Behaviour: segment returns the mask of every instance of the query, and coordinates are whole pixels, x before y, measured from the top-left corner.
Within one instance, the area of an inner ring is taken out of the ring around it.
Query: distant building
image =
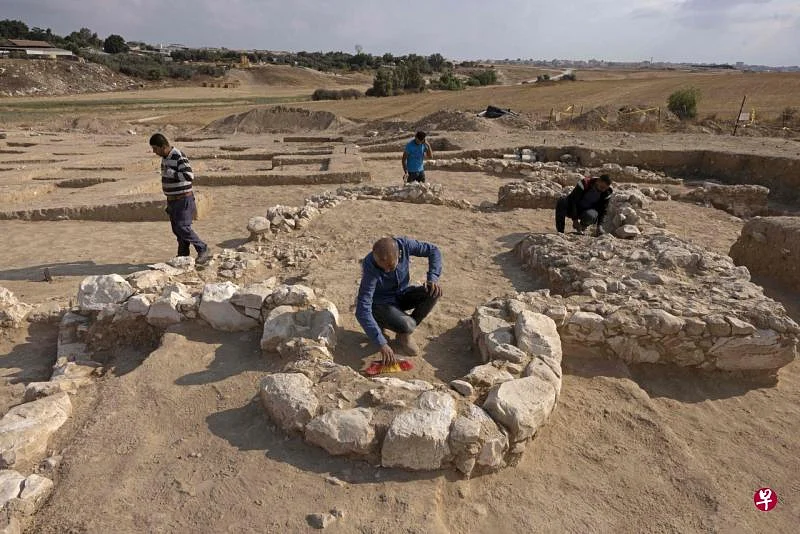
[[[58,48],[47,42],[42,41],[15,39],[0,39],[0,57],[44,58],[53,59],[60,57],[71,57],[75,55],[71,51]]]

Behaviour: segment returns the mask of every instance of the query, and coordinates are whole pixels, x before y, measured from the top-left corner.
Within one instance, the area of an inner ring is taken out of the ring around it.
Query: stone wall
[[[797,291],[800,286],[800,217],[756,217],[745,224],[738,239],[731,249],[730,254],[736,264],[746,266],[753,275],[781,285],[792,291]]]
[[[514,182],[501,186],[498,193],[498,199],[497,204],[502,207],[507,208],[550,209],[554,209],[559,198],[564,195],[568,194],[571,190],[570,186],[565,187],[554,182],[543,180],[534,182]]]
[[[541,146],[533,148],[542,161],[558,161],[565,153],[575,157],[581,166],[600,166],[606,163],[614,163],[624,166],[634,165],[685,179],[715,179],[733,184],[740,183],[761,185],[769,188],[773,195],[777,195],[784,201],[800,200],[800,159],[793,157],[779,157],[706,150],[687,150],[601,149],[583,146]]]
[[[712,206],[738,217],[746,218],[766,214],[768,210],[768,198],[770,191],[767,187],[756,185],[722,185],[710,183],[706,183],[701,186],[679,195],[674,199],[688,202],[699,203]]]
[[[132,200],[122,196],[109,199],[108,204],[102,204],[38,208],[26,210],[0,212],[0,220],[15,220],[13,219],[36,221],[80,220],[123,222],[162,221],[170,219],[165,212],[166,201],[164,196],[155,194],[143,197],[139,195]],[[211,195],[204,193],[195,193],[195,200],[197,208],[195,219],[202,219],[210,210],[213,204]]]
[[[782,305],[765,296],[762,289],[751,282],[746,268],[735,266],[730,258],[709,252],[666,233],[657,233],[630,240],[615,240],[608,236],[596,238],[547,234],[531,234],[515,246],[514,252],[543,284],[561,295],[550,295],[548,289],[518,297],[532,310],[547,315],[555,321],[564,342],[582,344],[630,362],[667,363],[711,369],[774,372],[794,359],[800,328],[788,315]]]

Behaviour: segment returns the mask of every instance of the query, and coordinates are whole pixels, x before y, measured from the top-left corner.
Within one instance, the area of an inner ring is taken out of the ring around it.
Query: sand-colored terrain
[[[800,363],[794,361],[773,378],[702,372],[656,365],[628,365],[575,350],[565,354],[563,390],[557,408],[516,467],[464,481],[456,472],[410,473],[334,457],[278,430],[268,420],[255,394],[261,376],[282,366],[277,355],[266,358],[258,348],[259,332],[224,334],[191,323],[171,328],[153,353],[123,348],[111,354],[107,374],[73,396],[74,413],[49,447],[63,457],[52,496],[37,513],[28,531],[45,533],[234,532],[307,532],[307,515],[339,508],[345,515],[326,530],[345,533],[622,532],[794,532],[800,521],[800,459]],[[200,130],[214,120],[250,108],[251,89],[177,89],[30,101],[4,98],[1,112],[12,119],[0,148],[21,153],[0,153],[0,212],[121,202],[127,198],[158,198],[158,163],[146,143],[150,131],[170,125],[168,135],[195,139],[175,143],[187,152],[197,172],[197,189],[213,201],[194,227],[216,249],[237,247],[247,241],[247,220],[274,205],[300,205],[308,196],[337,188],[329,184],[267,186],[203,185],[203,174],[274,173],[266,160],[225,159],[225,155],[291,152],[368,142],[364,132],[383,122],[380,136],[390,139],[389,118],[410,124],[441,109],[479,109],[491,102],[533,113],[582,99],[595,105],[661,100],[686,77],[614,77],[574,83],[571,89],[517,86],[336,103],[302,103],[304,108],[330,111],[347,121],[296,134],[345,137],[343,143],[285,143],[283,133],[235,134]],[[552,232],[551,210],[473,210],[368,200],[349,202],[325,213],[286,239],[309,248],[327,244],[320,256],[293,267],[276,266],[261,273],[319,288],[342,312],[343,325],[335,360],[359,369],[375,354],[352,315],[362,259],[376,238],[389,234],[411,236],[438,244],[444,253],[443,299],[417,334],[422,351],[413,376],[447,383],[479,363],[467,320],[478,305],[496,296],[537,287],[510,250],[528,232]],[[129,272],[171,258],[176,248],[167,221],[127,222],[84,220],[0,220],[0,284],[28,303],[70,303],[83,276]],[[619,132],[533,131],[490,121],[479,131],[432,131],[463,149],[556,145],[629,150],[703,150],[800,160],[800,145],[791,138],[738,138],[698,134],[627,134]],[[25,383],[48,379],[55,353],[57,326],[36,324],[0,335],[0,402],[4,411],[20,402]],[[724,255],[739,236],[744,221],[712,208],[667,200],[653,206],[673,233]],[[755,77],[764,75],[764,106],[773,111],[796,102],[800,77],[787,75],[701,74],[691,80],[710,93],[708,112],[724,112],[746,92],[762,87]],[[449,198],[496,203],[498,188],[510,179],[490,174],[430,171],[428,181],[443,184]],[[377,186],[401,183],[400,153],[392,160],[361,150],[361,167]],[[753,491],[768,485],[782,498],[775,512],[758,512],[753,505]],[[795,288],[769,286],[769,295],[785,304],[796,321],[800,319],[800,300]],[[260,95],[299,95],[297,86],[288,83]],[[425,262],[415,261],[412,279],[424,277]],[[64,180],[85,180],[82,187],[64,187]],[[106,114],[90,109],[102,99]],[[54,280],[42,281],[45,267]],[[84,122],[63,126],[67,118]]]

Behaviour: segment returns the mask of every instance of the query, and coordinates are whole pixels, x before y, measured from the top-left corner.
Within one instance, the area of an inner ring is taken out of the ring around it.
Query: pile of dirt
[[[614,114],[613,120],[616,121],[616,113],[611,107],[601,106],[589,110],[575,117],[570,125],[577,129],[594,131],[597,130],[606,130],[610,129],[609,125],[610,121],[609,117]]]
[[[126,76],[117,73],[99,64],[62,60],[33,60],[12,59],[3,61],[0,67],[0,97],[17,96],[44,95],[50,96],[125,90],[139,87],[140,83]]]
[[[117,120],[99,117],[79,117],[77,118],[69,118],[65,119],[59,124],[54,127],[55,131],[66,131],[80,133],[105,135],[124,134],[128,132],[131,128],[129,124]]]
[[[273,133],[289,133],[303,131],[335,130],[352,123],[328,111],[315,111],[299,108],[289,108],[281,106],[266,108],[255,108],[239,114],[232,115],[216,120],[203,128],[204,133],[227,134],[245,133],[250,134]]]
[[[491,129],[491,125],[487,123],[487,119],[477,117],[474,113],[451,110],[441,110],[424,117],[413,125],[413,130],[420,130],[428,132],[437,131],[485,132]]]

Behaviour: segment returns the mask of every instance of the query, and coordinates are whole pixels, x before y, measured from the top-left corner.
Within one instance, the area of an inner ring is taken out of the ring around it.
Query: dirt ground
[[[113,355],[111,372],[74,396],[75,414],[56,436],[51,448],[64,456],[53,496],[37,515],[31,533],[306,532],[306,515],[338,508],[346,515],[326,530],[341,533],[624,532],[794,532],[800,521],[800,440],[800,362],[789,364],[775,381],[652,366],[629,366],[570,347],[564,359],[565,378],[559,405],[516,467],[464,481],[455,473],[408,473],[337,458],[274,429],[255,398],[260,377],[282,364],[259,353],[257,332],[225,334],[186,323],[165,333],[162,346],[149,355],[128,348]],[[318,288],[339,307],[344,323],[335,358],[356,368],[375,355],[352,315],[361,259],[381,234],[408,235],[438,244],[444,253],[443,299],[416,335],[422,350],[413,376],[449,381],[477,364],[466,321],[477,305],[499,295],[534,289],[533,281],[509,252],[524,233],[552,231],[552,213],[547,210],[476,212],[433,206],[355,200],[323,214],[293,239],[302,244],[332,242],[331,250],[305,267],[268,272]],[[166,222],[0,221],[0,282],[27,303],[69,302],[84,275],[133,272],[174,254],[174,240]],[[41,144],[0,158],[0,186],[22,189],[36,177],[112,176],[121,182],[94,186],[106,192],[156,181],[157,164],[141,136],[69,133],[29,138],[24,130],[14,130],[7,140],[33,139]],[[619,146],[705,147],[785,156],[800,145],[785,139],[735,139],[707,136],[660,136],[562,132],[506,133],[494,131],[445,134],[464,148],[546,142]],[[195,224],[199,234],[216,247],[234,247],[245,241],[247,219],[276,204],[298,205],[305,197],[336,187],[313,186],[201,188],[215,200],[210,214]],[[37,326],[0,337],[0,403],[3,409],[18,403],[26,382],[47,378],[55,353],[55,327]],[[676,234],[725,254],[740,233],[742,221],[717,210],[671,201],[653,205]],[[430,171],[429,181],[443,184],[450,198],[496,202],[498,188],[508,180],[489,175]],[[184,143],[191,154],[205,154],[225,145],[250,145],[265,150],[275,145],[273,137],[230,136],[223,139]],[[376,184],[398,184],[401,174],[399,161],[365,160]],[[755,489],[771,486],[782,499],[775,512],[758,512],[752,503]],[[58,164],[3,163],[52,156],[54,151],[77,154]],[[789,292],[770,292],[800,318],[800,301]],[[48,193],[66,199],[102,198],[90,190]],[[416,260],[411,278],[422,279],[426,265]],[[197,159],[199,173],[220,161]],[[56,278],[50,283],[39,281],[46,266]],[[58,171],[67,165],[93,168],[97,171]],[[13,205],[41,205],[42,198],[28,198]],[[117,113],[147,119],[144,109]],[[202,109],[188,120],[201,122]]]

